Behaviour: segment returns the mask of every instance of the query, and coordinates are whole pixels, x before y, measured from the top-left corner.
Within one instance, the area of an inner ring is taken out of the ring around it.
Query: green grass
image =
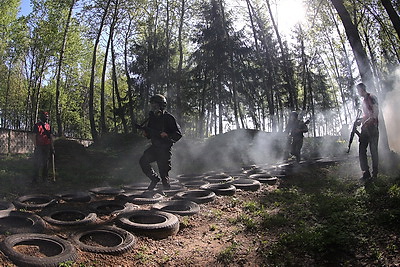
[[[224,264],[224,265],[228,265],[234,262],[236,254],[236,253],[238,250],[238,248],[239,244],[233,241],[232,241],[230,245],[220,252],[217,256],[217,261]]]
[[[330,169],[319,172],[317,178],[307,173],[302,177],[291,178],[279,189],[266,195],[260,204],[277,212],[271,213],[262,213],[262,220],[257,230],[263,231],[267,234],[280,233],[279,237],[271,242],[266,239],[261,250],[265,263],[282,266],[302,264],[307,265],[318,263],[322,264],[351,265],[357,264],[356,255],[361,253],[378,265],[384,262],[384,255],[393,254],[397,245],[392,242],[388,245],[376,244],[375,240],[378,239],[382,242],[388,242],[380,237],[382,233],[396,229],[392,234],[397,236],[398,224],[400,217],[400,188],[396,182],[399,178],[390,180],[382,175],[375,183],[364,187],[335,176],[336,169]]]

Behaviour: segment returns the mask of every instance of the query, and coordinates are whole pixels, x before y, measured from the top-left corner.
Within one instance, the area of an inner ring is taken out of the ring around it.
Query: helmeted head
[[[49,118],[49,113],[45,111],[41,111],[39,115],[40,120],[43,122],[47,122]]]
[[[164,110],[166,108],[167,102],[166,97],[160,94],[155,94],[157,95],[153,95],[150,99],[150,104],[154,105],[157,104],[159,109],[162,110]]]
[[[363,97],[367,94],[366,87],[367,86],[363,83],[358,83],[356,87],[358,91],[358,94]]]
[[[290,119],[292,119],[293,120],[298,118],[298,113],[296,111],[292,111],[290,115]]]

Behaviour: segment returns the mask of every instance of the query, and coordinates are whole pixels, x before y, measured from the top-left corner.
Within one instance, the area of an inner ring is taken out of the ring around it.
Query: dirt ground
[[[113,266],[207,266],[265,266],[260,251],[265,246],[262,242],[278,240],[280,233],[269,232],[270,236],[262,236],[266,231],[247,231],[245,223],[237,219],[246,214],[246,204],[256,203],[271,192],[281,187],[280,181],[286,181],[282,176],[276,185],[261,184],[261,189],[256,192],[237,190],[234,196],[218,196],[214,201],[200,205],[200,212],[192,216],[178,216],[180,228],[177,234],[161,240],[157,240],[142,236],[136,235],[137,241],[133,249],[119,255],[111,255],[78,251],[78,259],[73,263],[65,263],[60,266],[66,267]],[[136,158],[130,154],[124,157],[130,159],[128,163],[102,154],[94,159],[96,169],[88,165],[95,175],[100,175],[107,169],[101,165],[112,165],[114,170],[110,173],[116,176],[123,176],[134,172],[129,168],[132,162],[137,162],[137,157],[141,155],[143,147],[138,145],[132,150]],[[68,165],[70,173],[86,166],[80,158],[70,157],[66,154],[60,157],[64,160],[73,161],[75,165]],[[52,226],[48,225],[47,233],[57,235],[68,240],[68,235],[74,231],[70,229],[57,229]],[[219,166],[223,166],[223,162],[217,161],[208,147],[199,154],[204,158]],[[339,174],[347,177],[350,172],[357,177],[359,170],[354,164],[349,168],[338,168]],[[13,187],[21,195],[32,192],[32,188],[26,188],[16,183]],[[15,266],[4,254],[0,252],[0,266]],[[195,162],[199,164],[198,160],[194,160],[186,153],[181,157],[187,166],[191,166]],[[97,224],[110,224],[113,219],[109,217],[99,217]],[[68,189],[70,183],[61,181],[48,187],[57,185]],[[236,150],[231,152],[232,156],[227,162],[232,162],[238,154]],[[192,151],[183,145],[181,151],[177,151],[178,156],[183,151]],[[356,162],[352,155],[342,161]],[[139,209],[150,209],[152,205],[141,205]],[[4,239],[5,235],[0,235],[0,241]],[[208,161],[203,165],[211,165]],[[119,172],[120,168],[126,172]],[[166,201],[172,197],[165,197]],[[327,162],[319,162],[323,165]],[[238,169],[236,163],[234,169]],[[58,165],[62,164],[61,159]],[[274,209],[268,212],[273,213]],[[80,155],[84,155],[83,151]]]
[[[274,190],[277,186],[262,185],[261,189],[256,192],[237,190],[234,196],[219,196],[212,202],[200,204],[200,213],[190,216],[178,216],[180,223],[180,229],[177,234],[161,240],[157,240],[142,236],[137,236],[137,243],[131,251],[118,255],[110,255],[78,251],[79,256],[75,263],[69,266],[226,266],[228,261],[231,266],[260,266],[261,260],[257,252],[260,238],[257,233],[250,233],[244,230],[244,225],[231,222],[242,212],[243,203],[252,201],[258,198],[269,190]],[[0,252],[0,266],[15,266],[4,255]],[[140,209],[149,209],[151,205],[141,205]],[[61,236],[66,238],[69,231],[65,231]],[[111,219],[102,217],[101,219]]]

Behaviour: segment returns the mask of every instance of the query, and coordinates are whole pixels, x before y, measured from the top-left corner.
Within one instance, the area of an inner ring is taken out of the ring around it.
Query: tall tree
[[[63,37],[62,44],[60,51],[58,62],[56,78],[56,97],[55,101],[56,117],[58,132],[58,136],[63,136],[63,130],[61,114],[62,113],[62,109],[60,105],[60,89],[61,73],[61,69],[63,64],[65,49],[66,49],[67,37],[70,25],[72,13],[75,3],[76,0],[71,0],[71,1],[68,14],[66,21]]]
[[[390,0],[381,0],[381,2],[389,16],[394,28],[395,29],[399,39],[400,37],[400,18],[393,6]]]
[[[371,68],[369,59],[366,53],[360,37],[359,32],[357,28],[351,19],[350,15],[344,5],[343,0],[331,0],[331,1],[339,15],[342,21],[348,39],[353,51],[361,77],[365,84],[370,88],[375,88],[374,84],[373,75]]]
[[[93,137],[94,142],[98,141],[98,132],[96,128],[94,109],[94,96],[95,78],[95,74],[96,76],[95,70],[97,58],[97,51],[104,24],[105,24],[106,18],[109,11],[109,7],[112,0],[108,0],[103,10],[103,13],[101,18],[99,27],[97,31],[96,38],[94,44],[93,52],[92,57],[91,71],[89,89],[89,117],[91,129],[92,139]]]

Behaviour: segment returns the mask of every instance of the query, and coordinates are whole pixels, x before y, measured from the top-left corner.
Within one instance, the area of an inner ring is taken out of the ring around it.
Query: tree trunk
[[[128,98],[129,104],[129,114],[131,122],[131,129],[133,132],[135,128],[134,126],[136,122],[137,124],[136,118],[133,107],[134,107],[133,94],[133,87],[132,80],[129,73],[128,52],[128,48],[129,36],[131,32],[132,23],[132,19],[130,17],[129,23],[125,37],[124,44],[124,62],[126,79],[128,88],[127,91]]]
[[[176,92],[176,108],[177,120],[178,122],[182,122],[182,100],[181,96],[182,80],[183,57],[183,51],[182,38],[183,28],[185,13],[185,0],[181,0],[181,10],[179,23],[178,36],[178,41],[179,59],[177,71]]]
[[[365,51],[360,38],[358,29],[353,23],[350,16],[343,3],[343,0],[331,0],[331,1],[338,13],[342,21],[348,39],[353,51],[362,80],[367,86],[367,88],[374,88],[373,75],[370,64],[370,62]]]
[[[96,125],[94,115],[94,86],[95,74],[95,70],[97,55],[97,50],[101,35],[102,31],[108,11],[108,10],[111,0],[107,0],[107,4],[102,17],[99,29],[97,33],[96,39],[94,44],[94,48],[92,57],[91,72],[89,88],[89,117],[91,129],[91,134],[94,142],[98,142],[98,132],[96,128]]]
[[[274,105],[273,90],[273,86],[275,82],[273,78],[275,72],[273,66],[270,54],[268,50],[268,46],[265,37],[265,30],[263,26],[260,22],[258,25],[260,29],[258,31],[255,27],[253,19],[255,12],[249,0],[246,0],[252,31],[253,37],[255,44],[257,61],[260,66],[263,66],[261,71],[261,75],[262,83],[266,91],[267,96],[268,108],[270,117],[271,115],[272,127],[272,131],[275,131],[276,127],[275,116],[274,117],[275,112]],[[264,43],[266,57],[265,60],[265,64],[261,56],[261,50],[258,42],[259,38],[261,43],[265,42]],[[260,37],[256,37],[259,31]],[[257,17],[255,21],[260,21]]]
[[[116,70],[116,62],[114,45],[114,41],[112,40],[111,48],[113,71],[113,81],[115,93],[116,95],[118,108],[116,109],[118,110],[117,114],[120,118],[123,126],[124,133],[126,134],[128,133],[128,129],[127,124],[125,117],[125,110],[122,103],[122,99],[119,92],[118,80]]]
[[[234,58],[233,48],[232,45],[228,45],[228,50],[230,62],[230,73],[232,84],[231,88],[233,105],[233,109],[236,127],[236,128],[240,128],[238,113],[238,104],[237,95],[236,80]],[[219,3],[220,8],[222,17],[222,21],[224,30],[225,37],[229,44],[233,42],[230,42],[230,37],[229,32],[227,28],[225,14],[225,9],[223,5],[223,2],[220,0]]]
[[[398,36],[399,39],[400,37],[400,20],[399,16],[393,6],[390,0],[381,0],[381,2],[389,16],[389,17]]]
[[[282,41],[278,28],[274,19],[270,5],[269,0],[266,0],[268,10],[277,38],[279,46],[281,51],[283,68],[283,73],[284,73],[287,85],[287,89],[289,101],[289,107],[296,110],[298,109],[298,105],[295,87],[294,86],[293,77],[291,77],[290,73],[289,62],[287,59],[286,49],[285,48]]]
[[[58,133],[57,132],[58,137],[63,136],[62,115],[62,108],[60,104],[60,89],[61,71],[65,50],[67,40],[67,36],[69,29],[72,13],[73,8],[75,4],[75,0],[71,0],[71,3],[66,23],[65,28],[63,35],[62,47],[61,48],[57,70],[56,85],[56,96],[55,103],[56,117]]]

